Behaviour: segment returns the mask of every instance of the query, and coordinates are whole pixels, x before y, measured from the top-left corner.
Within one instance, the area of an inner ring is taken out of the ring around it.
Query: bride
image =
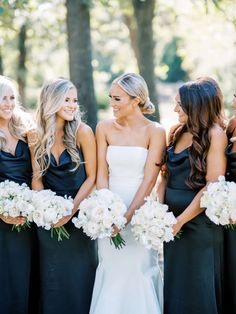
[[[132,73],[119,76],[111,85],[109,96],[115,119],[100,122],[97,127],[96,134],[98,146],[98,165],[97,188],[108,188],[119,195],[127,205],[128,209],[125,215],[129,223],[134,213],[144,202],[144,198],[150,194],[155,183],[160,169],[159,165],[162,159],[162,155],[165,148],[165,131],[159,124],[149,121],[143,114],[154,112],[154,105],[149,101],[147,85],[142,77]],[[157,253],[142,246],[133,237],[129,224],[125,228],[121,233],[126,242],[126,246],[119,250],[110,245],[109,239],[101,239],[98,243],[99,265],[97,269],[90,314],[162,314],[162,303],[163,285],[158,264]],[[113,235],[120,231],[115,225]]]

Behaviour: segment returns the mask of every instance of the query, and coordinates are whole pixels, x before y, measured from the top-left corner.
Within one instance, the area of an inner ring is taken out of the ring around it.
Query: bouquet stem
[[[234,230],[236,229],[236,224],[228,224],[224,226],[226,227],[224,228]]]
[[[180,239],[182,235],[183,231],[181,229],[175,236],[175,238]]]
[[[23,224],[15,224],[13,225],[11,230],[13,231],[16,230],[18,232],[24,231],[25,230],[31,228],[31,226],[29,222],[27,221]]]
[[[113,243],[116,249],[121,249],[124,245],[125,247],[125,241],[119,233],[115,236],[110,238],[110,242],[111,244]]]
[[[51,238],[55,237],[54,236],[55,233],[57,235],[57,239],[58,241],[62,241],[64,237],[65,238],[69,239],[70,235],[64,226],[60,226],[62,227],[52,227],[51,230]]]

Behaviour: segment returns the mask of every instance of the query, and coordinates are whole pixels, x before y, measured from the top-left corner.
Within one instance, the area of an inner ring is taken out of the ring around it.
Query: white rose
[[[42,211],[36,209],[33,213],[33,221],[35,222],[38,227],[43,226],[44,222],[43,216],[44,218],[44,216]]]
[[[11,207],[9,211],[9,216],[14,218],[20,216],[20,213],[17,207],[15,206],[13,207]]]
[[[57,212],[54,208],[48,208],[44,213],[44,219],[45,223],[49,223],[50,224],[55,223],[57,222],[59,218]]]
[[[97,238],[97,234],[99,230],[99,228],[98,224],[97,224],[93,222],[88,222],[86,226],[86,234],[90,236],[91,237],[93,238],[91,239],[95,239]]]

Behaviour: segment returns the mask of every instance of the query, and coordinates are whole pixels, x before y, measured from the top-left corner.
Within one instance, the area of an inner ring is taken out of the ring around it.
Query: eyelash
[[[114,96],[109,95],[110,100],[112,100],[112,99],[118,102],[122,99],[116,97],[112,97]]]
[[[76,99],[73,101],[76,103],[78,103],[78,100]],[[65,99],[66,102],[69,102],[69,99]]]
[[[13,96],[11,96],[10,99],[13,100],[16,98]],[[6,100],[7,99],[6,95],[4,98],[3,96],[3,100]]]

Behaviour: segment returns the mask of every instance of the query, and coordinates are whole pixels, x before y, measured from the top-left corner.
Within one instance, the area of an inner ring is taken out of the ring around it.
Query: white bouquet
[[[26,222],[21,225],[13,225],[12,230],[16,229],[18,232],[25,229],[30,226],[30,223],[34,207],[31,202],[33,191],[24,183],[21,185],[13,181],[6,180],[6,181],[0,183],[0,214],[6,217],[10,217],[15,218],[19,216],[26,217]]]
[[[95,190],[89,197],[85,199],[80,203],[79,210],[78,218],[73,218],[72,221],[77,228],[81,228],[82,226],[84,232],[92,239],[111,237],[111,240],[118,249],[125,245],[125,241],[124,241],[119,233],[114,237],[112,237],[113,227],[115,225],[120,229],[124,228],[127,220],[124,216],[126,212],[127,208],[121,198],[116,194],[107,189],[102,189],[98,190]]]
[[[32,202],[35,208],[32,217],[32,221],[34,221],[38,227],[42,227],[47,230],[51,230],[51,237],[56,233],[59,241],[61,241],[63,237],[69,238],[69,234],[64,226],[58,227],[53,227],[52,225],[57,223],[60,219],[67,215],[71,215],[73,207],[73,202],[72,198],[66,198],[61,196],[57,196],[56,193],[50,190],[41,190],[43,191],[34,192],[32,199]]]
[[[172,226],[177,223],[177,221],[172,212],[168,212],[168,206],[164,204],[159,203],[159,201],[155,200],[151,197],[145,198],[146,202],[137,210],[133,216],[131,221],[132,229],[135,239],[142,243],[146,247],[150,249],[158,250],[163,242],[168,242],[175,239],[174,238]]]
[[[207,208],[205,212],[211,221],[218,225],[231,225],[232,221],[236,221],[236,183],[232,182],[225,181],[225,176],[220,176],[217,182],[210,183],[207,188],[207,190],[203,192],[201,199],[200,206],[203,208]]]

